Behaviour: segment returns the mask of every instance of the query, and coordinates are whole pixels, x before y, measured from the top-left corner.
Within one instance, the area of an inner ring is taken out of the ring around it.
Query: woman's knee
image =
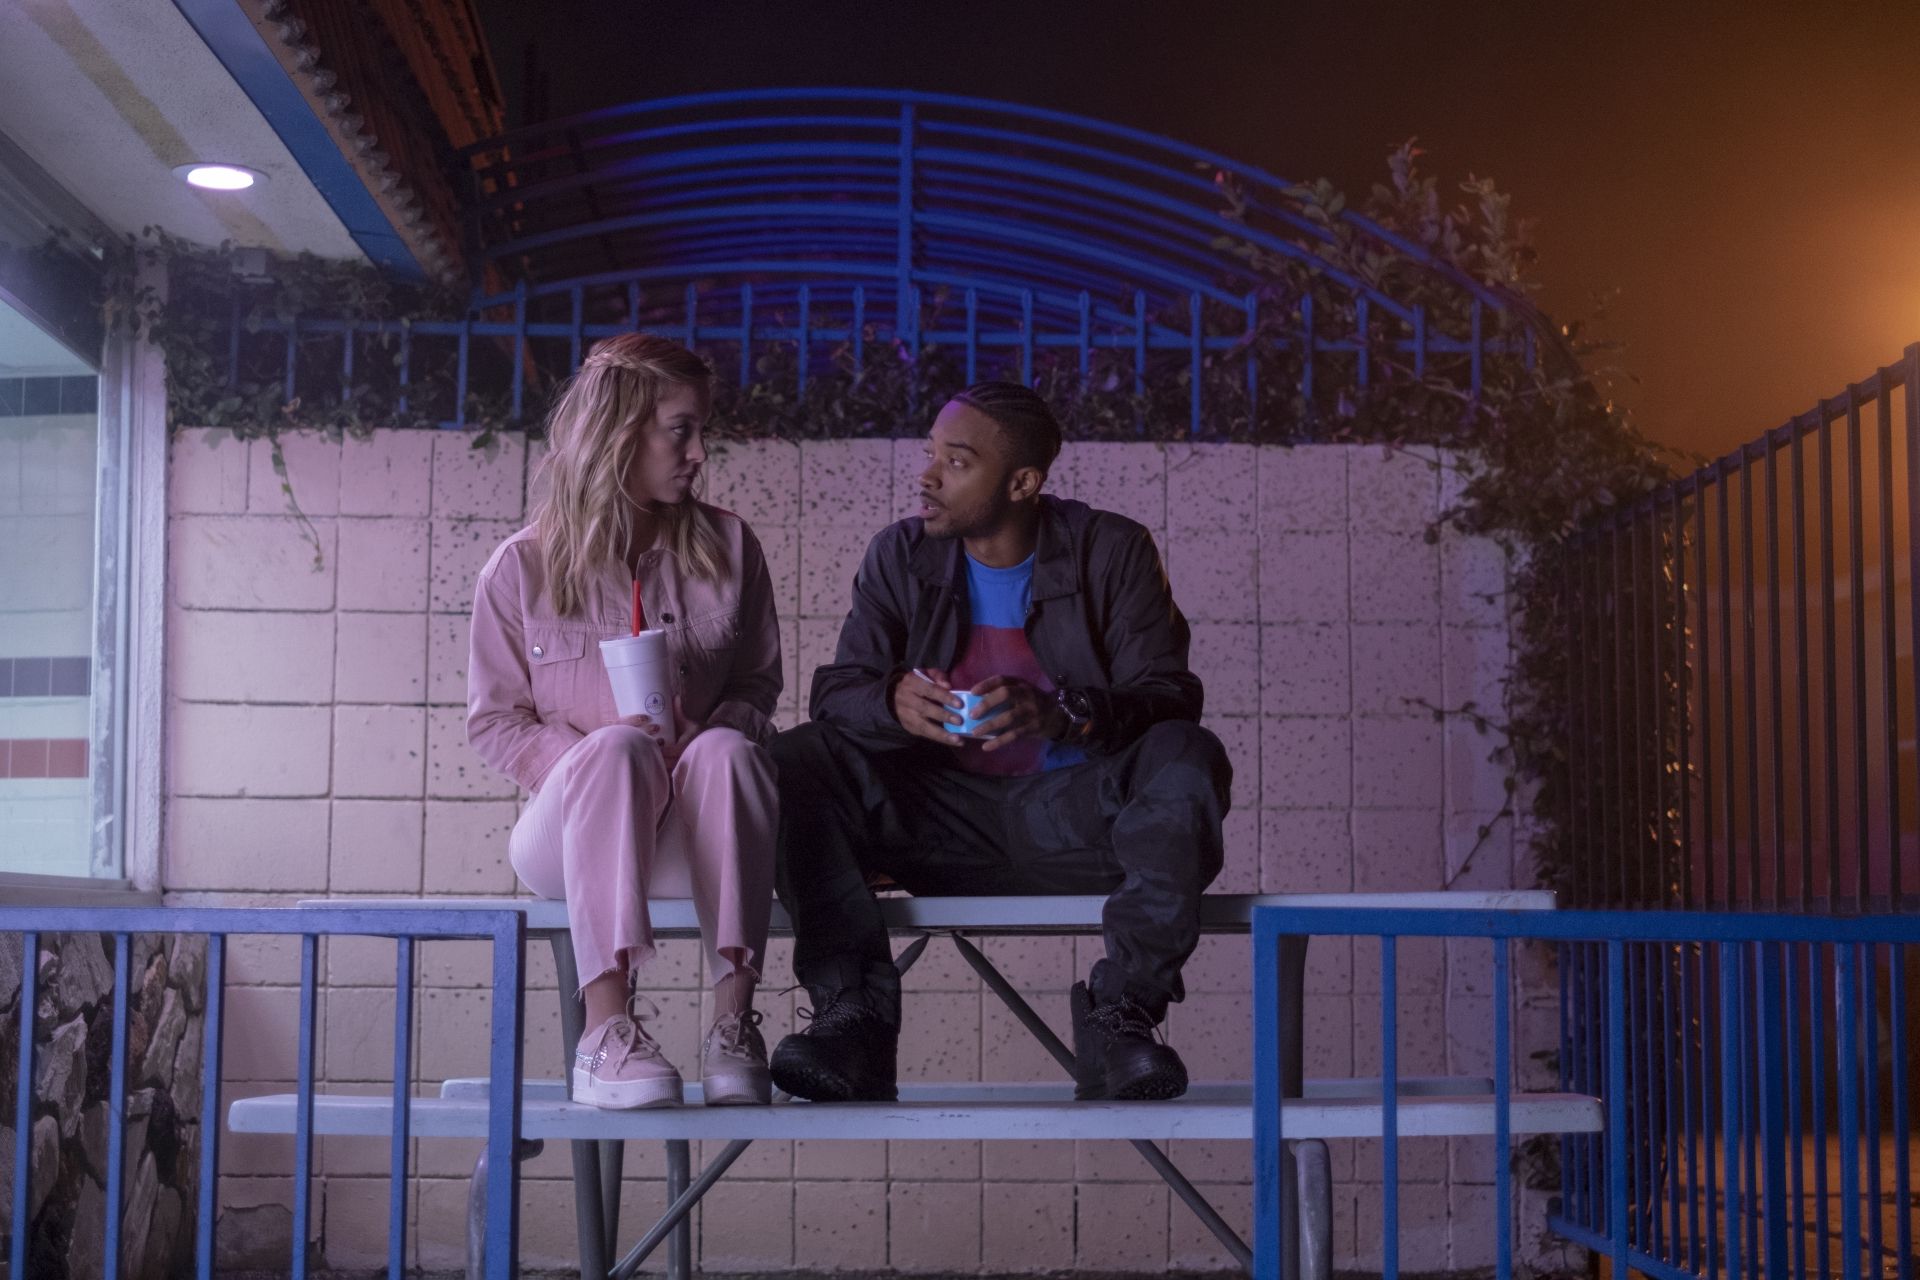
[[[657,772],[664,781],[666,773],[663,751],[658,740],[643,730],[627,724],[613,724],[594,730],[572,748],[573,759],[568,762],[570,771],[577,773],[583,769],[599,772],[611,769],[647,775]]]
[[[682,757],[687,769],[711,770],[739,776],[772,778],[773,774],[773,758],[767,749],[759,745],[738,730],[728,727],[716,727],[702,731],[688,743]]]

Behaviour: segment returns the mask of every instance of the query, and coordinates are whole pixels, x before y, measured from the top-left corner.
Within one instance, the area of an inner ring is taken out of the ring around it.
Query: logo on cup
[[[663,715],[665,710],[665,695],[657,691],[648,693],[644,704],[645,714],[655,717]]]

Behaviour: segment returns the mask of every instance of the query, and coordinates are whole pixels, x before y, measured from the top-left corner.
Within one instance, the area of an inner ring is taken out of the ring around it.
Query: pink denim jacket
[[[534,527],[514,533],[496,549],[477,578],[468,668],[468,740],[480,758],[531,792],[563,753],[585,735],[618,719],[597,641],[630,633],[632,584],[624,565],[609,565],[587,588],[584,607],[576,616],[558,616],[545,589],[545,573]],[[731,726],[761,745],[774,733],[771,717],[783,685],[781,643],[768,568],[757,540],[741,518],[709,506],[727,544],[730,577],[716,584],[687,575],[672,552],[656,548],[642,554],[639,566],[646,625],[665,631],[686,718],[703,726]]]

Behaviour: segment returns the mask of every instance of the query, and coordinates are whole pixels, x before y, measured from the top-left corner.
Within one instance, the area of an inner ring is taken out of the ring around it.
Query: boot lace
[[[1148,1013],[1131,999],[1124,997],[1114,1002],[1097,1004],[1090,1009],[1087,1016],[1088,1025],[1100,1032],[1110,1039],[1123,1038],[1160,1039],[1159,1029]]]
[[[797,1011],[798,1016],[809,1024],[806,1034],[813,1035],[830,1036],[848,1033],[867,1023],[879,1020],[878,1016],[861,1002],[838,994],[828,996],[818,1011],[804,1007]]]

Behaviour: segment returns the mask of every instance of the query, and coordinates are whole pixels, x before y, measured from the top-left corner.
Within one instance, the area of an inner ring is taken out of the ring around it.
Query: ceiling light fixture
[[[254,169],[228,164],[194,163],[175,167],[173,172],[192,186],[208,190],[224,192],[244,190],[266,181],[266,175]]]

